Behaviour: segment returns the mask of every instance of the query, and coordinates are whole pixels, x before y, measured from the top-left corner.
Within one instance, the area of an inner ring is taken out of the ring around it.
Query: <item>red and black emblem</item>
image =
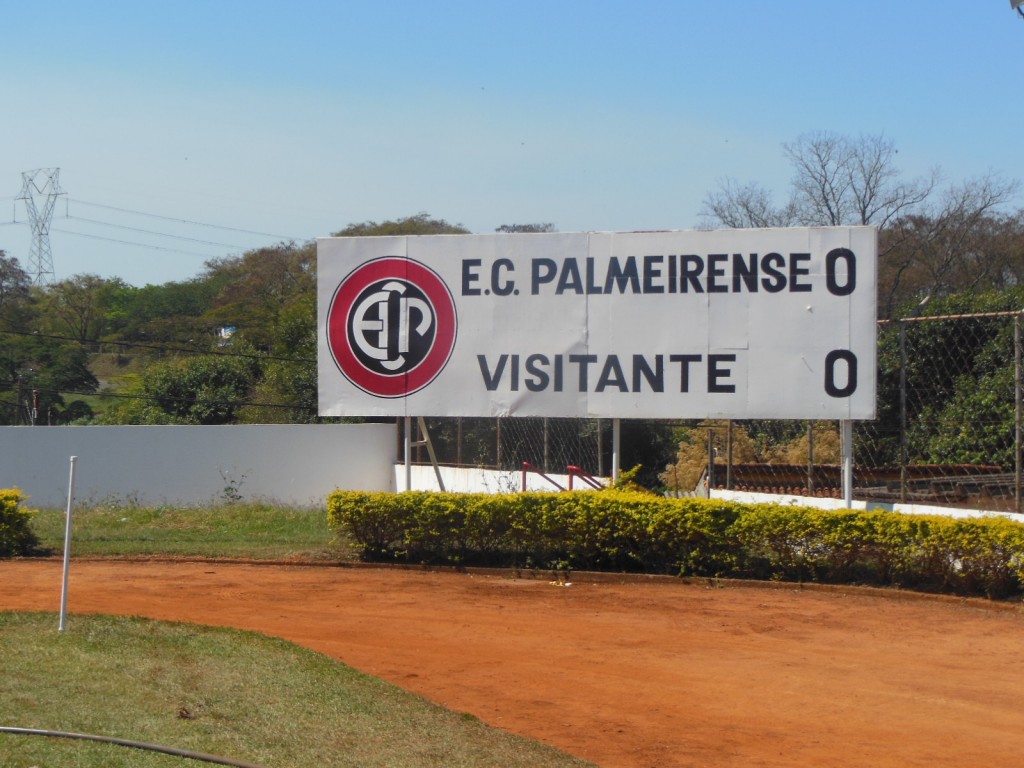
[[[393,398],[409,395],[428,385],[445,368],[454,347],[457,327],[457,317],[453,298],[445,283],[435,272],[418,262],[398,257],[386,257],[364,263],[351,272],[340,284],[332,300],[327,319],[328,343],[335,361],[343,375],[355,386],[371,395]]]

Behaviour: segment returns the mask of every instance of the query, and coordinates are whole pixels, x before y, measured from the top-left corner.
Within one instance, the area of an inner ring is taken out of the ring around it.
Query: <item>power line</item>
[[[197,355],[214,355],[218,356],[297,363],[315,364],[317,360],[310,358],[292,358],[267,354],[243,353],[219,350],[198,349],[194,347],[176,347],[136,342],[114,340],[106,341],[88,340],[52,334],[44,334],[36,332],[5,330],[0,330],[0,334],[32,337],[60,341],[72,342],[83,346],[88,345],[114,345],[128,347],[150,349],[163,352],[176,352]]]
[[[200,257],[205,258],[210,258],[210,254],[206,254],[161,246],[151,244],[106,237],[99,235],[91,234],[63,229],[52,229],[53,232],[109,242],[111,242],[166,252]]]
[[[297,404],[265,403],[249,400],[201,400],[186,396],[176,397],[117,393],[106,391],[95,392],[41,388],[33,388],[40,393],[59,395],[74,395],[90,397],[122,399],[144,400],[165,403],[190,403],[196,405],[220,405],[236,407],[243,407],[247,406],[258,407],[290,409],[312,411],[314,407]],[[15,408],[19,407],[14,403]]]
[[[129,226],[101,220],[77,216],[65,215],[65,219],[80,221],[125,230],[175,239],[183,240],[207,245],[224,247],[239,250],[245,250],[245,246],[205,240],[201,239]]]
[[[68,198],[81,205],[91,206],[126,213],[154,218],[162,220],[191,225],[237,232],[291,241],[300,241],[304,238],[293,237],[293,236],[262,232],[233,227],[219,225],[140,211],[87,201],[76,198]]]

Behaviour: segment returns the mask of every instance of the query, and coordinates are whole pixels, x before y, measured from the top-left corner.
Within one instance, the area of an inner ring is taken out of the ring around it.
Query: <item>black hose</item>
[[[0,733],[19,735],[41,736],[83,740],[110,744],[128,747],[201,761],[209,763],[230,766],[237,768],[264,768],[255,764],[223,757],[170,747],[145,743],[137,741],[95,735],[47,730],[0,726]]]

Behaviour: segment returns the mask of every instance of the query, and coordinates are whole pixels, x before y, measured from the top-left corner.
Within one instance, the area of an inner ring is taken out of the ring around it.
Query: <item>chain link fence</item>
[[[568,465],[578,466],[602,477],[610,472],[610,439],[611,424],[610,420],[559,418],[427,418],[425,422],[440,464],[519,470],[526,461],[546,473],[563,473]],[[428,461],[425,446],[419,445],[414,449],[413,462]]]
[[[854,424],[854,497],[869,501],[922,503],[1012,511],[1021,511],[1021,312],[1001,312],[914,318],[879,322],[877,419]],[[841,497],[839,422],[767,420],[725,421],[660,421],[622,420],[622,468],[642,464],[641,483],[675,495],[701,494],[712,488]],[[425,420],[440,464],[519,470],[525,461],[547,473],[563,472],[571,464],[601,477],[611,473],[611,419],[530,418],[433,418]],[[429,462],[425,449],[417,447],[414,462]]]

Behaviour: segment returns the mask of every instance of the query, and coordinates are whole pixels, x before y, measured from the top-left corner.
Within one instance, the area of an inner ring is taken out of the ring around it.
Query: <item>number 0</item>
[[[857,356],[849,350],[832,350],[825,358],[825,379],[824,383],[826,394],[838,398],[851,396],[857,388]],[[840,387],[836,385],[836,366],[839,361],[844,361],[846,365],[846,382],[844,386]]]

